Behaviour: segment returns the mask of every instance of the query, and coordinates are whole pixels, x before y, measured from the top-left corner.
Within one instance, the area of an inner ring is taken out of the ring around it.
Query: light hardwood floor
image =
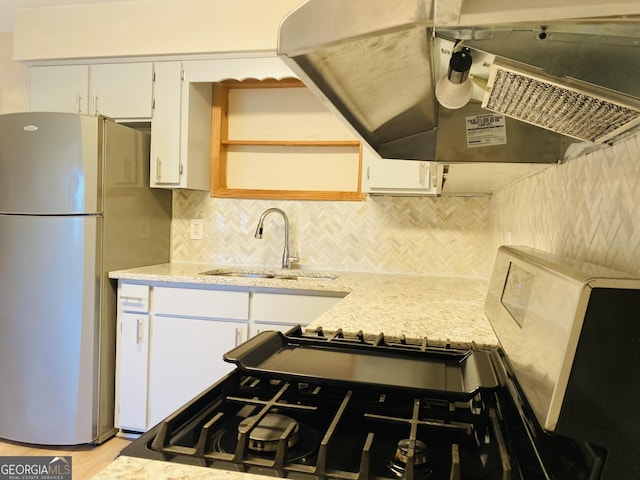
[[[88,480],[106,467],[110,462],[114,460],[119,451],[129,444],[131,440],[118,437],[113,437],[102,444],[97,446],[89,445],[55,447],[38,445],[31,445],[12,442],[0,439],[0,456],[72,456],[72,476],[73,480]]]

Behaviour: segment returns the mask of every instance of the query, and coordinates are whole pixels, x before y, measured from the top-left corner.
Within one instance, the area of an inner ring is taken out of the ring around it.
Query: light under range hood
[[[640,122],[640,16],[640,2],[624,1],[594,7],[593,1],[582,8],[573,1],[563,17],[562,0],[555,2],[555,8],[521,9],[519,18],[516,2],[506,2],[512,9],[490,22],[486,18],[478,24],[464,25],[465,0],[436,0],[448,7],[428,0],[309,0],[287,16],[280,26],[278,52],[314,92],[349,123],[360,137],[382,157],[449,162],[554,163],[562,159],[569,144],[577,142],[610,143],[636,130]],[[445,74],[453,47],[459,42],[470,49],[473,60],[470,74],[479,85],[474,99],[461,109],[450,110],[438,105],[434,93],[435,81]],[[483,137],[477,123],[494,122],[493,133]],[[482,3],[466,0],[472,6]]]

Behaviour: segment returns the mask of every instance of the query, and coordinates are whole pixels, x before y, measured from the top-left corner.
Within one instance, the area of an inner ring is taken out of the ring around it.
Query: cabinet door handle
[[[136,332],[136,344],[138,345],[142,343],[143,341],[143,320],[139,318],[137,319]]]
[[[160,157],[156,157],[156,180],[159,181],[160,181],[162,177],[161,173],[161,169],[162,161],[161,163]]]
[[[235,346],[241,345],[239,344],[242,343],[242,339],[241,330],[240,328],[236,328],[235,331]]]
[[[99,115],[98,108],[98,97],[95,91],[94,90],[93,94],[94,115]]]
[[[81,105],[82,97],[79,92],[76,95],[76,107],[77,113],[82,113]]]

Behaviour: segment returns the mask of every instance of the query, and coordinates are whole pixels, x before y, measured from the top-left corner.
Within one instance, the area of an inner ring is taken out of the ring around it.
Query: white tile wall
[[[172,238],[172,257],[173,261],[278,266],[282,252],[283,232],[281,219],[272,214],[267,221],[263,240],[253,239],[255,227],[262,210],[274,206],[284,209],[290,218],[292,242],[304,268],[477,277],[486,277],[490,274],[497,247],[503,243],[526,245],[634,273],[640,274],[640,134],[614,146],[550,168],[500,191],[491,198],[479,197],[369,197],[366,202],[319,202],[213,199],[205,192],[175,191],[174,196],[174,214]],[[189,240],[189,222],[190,218],[203,218],[204,240]]]
[[[492,197],[490,207],[490,235],[489,253],[491,265],[499,244],[508,243],[526,245],[640,275],[640,134],[607,148],[553,167],[511,186]]]
[[[291,226],[291,240],[304,268],[477,277],[484,276],[487,266],[486,246],[489,238],[489,198],[371,197],[365,202],[323,202],[211,199],[206,192],[176,191],[174,195],[174,218],[172,228],[172,261],[278,266],[281,260],[284,232],[282,218],[272,213],[267,220],[262,241],[253,237],[260,214],[268,207],[279,207],[287,213]],[[203,218],[205,227],[203,240],[189,240],[190,218]]]

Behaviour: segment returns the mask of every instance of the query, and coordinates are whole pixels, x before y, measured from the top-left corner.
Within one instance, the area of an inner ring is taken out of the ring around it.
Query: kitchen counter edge
[[[268,291],[293,294],[298,293],[339,296],[344,298],[306,327],[309,332],[321,326],[325,333],[334,333],[341,328],[345,334],[355,334],[361,331],[371,340],[383,332],[385,337],[395,341],[404,336],[408,340],[422,342],[429,346],[450,346],[456,348],[471,348],[490,349],[497,348],[498,341],[484,313],[487,281],[479,279],[417,275],[307,270],[280,270],[263,267],[228,266],[188,263],[167,263],[110,272],[110,278],[134,282],[184,285],[257,291]],[[300,275],[300,280],[273,278],[253,278],[202,274],[206,272],[223,270],[236,272],[257,271],[277,275],[284,273],[291,276]]]

